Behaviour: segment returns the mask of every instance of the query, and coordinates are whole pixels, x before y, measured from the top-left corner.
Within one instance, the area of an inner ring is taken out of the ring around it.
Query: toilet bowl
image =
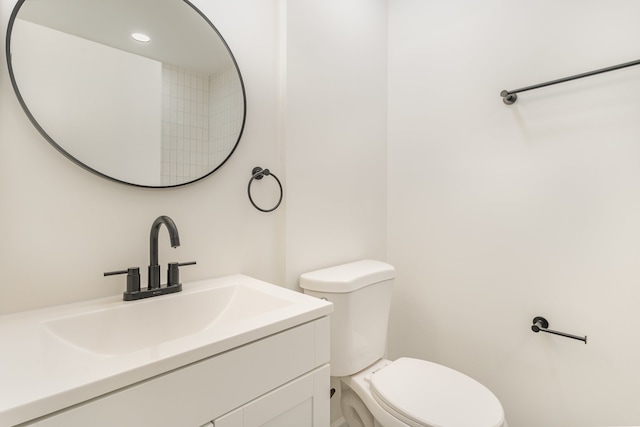
[[[382,358],[385,346],[392,285],[395,274],[393,267],[386,263],[370,260],[366,260],[323,269],[301,275],[300,284],[305,293],[331,301],[334,305],[334,312],[331,316],[331,376],[340,378],[341,384],[340,408],[349,427],[507,427],[502,406],[493,393],[477,381],[448,367],[423,360],[411,358],[402,358],[392,361]]]

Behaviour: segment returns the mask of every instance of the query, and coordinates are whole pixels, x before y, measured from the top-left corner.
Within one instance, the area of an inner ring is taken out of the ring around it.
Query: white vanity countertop
[[[239,274],[213,279],[184,283],[183,292],[135,301],[125,302],[118,296],[0,316],[0,426],[11,426],[37,418],[234,348],[330,314],[334,310],[331,303]],[[193,318],[203,318],[202,312],[184,310],[186,298],[202,301],[201,295],[213,288],[233,287],[240,284],[243,291],[226,292],[229,298],[243,301],[244,309],[237,304],[231,309],[222,308],[219,316],[193,333],[185,334],[179,329],[170,333],[170,339],[155,343],[137,345],[128,350],[126,346],[112,354],[99,348],[109,346],[112,338],[96,336],[94,340],[98,350],[69,342],[52,332],[51,321],[72,319],[76,316],[99,313],[114,309],[140,312],[140,318],[128,325],[115,323],[102,330],[126,338],[134,329],[136,333],[158,327],[157,315],[148,316],[162,299],[162,312],[169,316],[183,316],[187,323]],[[261,296],[267,294],[266,309],[261,308]],[[171,313],[172,306],[185,312]]]

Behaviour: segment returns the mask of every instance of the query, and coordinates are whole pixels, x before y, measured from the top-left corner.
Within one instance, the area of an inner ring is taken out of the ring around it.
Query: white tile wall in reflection
[[[168,64],[163,64],[162,147],[162,185],[175,185],[194,180],[211,171],[226,158],[236,142],[238,137],[237,133],[242,119],[243,99],[241,95],[241,88],[235,69],[231,68],[211,77],[207,75]]]

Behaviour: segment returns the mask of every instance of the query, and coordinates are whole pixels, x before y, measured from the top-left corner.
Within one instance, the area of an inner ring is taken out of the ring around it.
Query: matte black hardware
[[[562,78],[539,84],[529,86],[513,90],[503,90],[500,94],[505,104],[510,105],[516,102],[518,98],[517,93],[531,90],[553,85],[599,74],[611,71],[613,71],[636,65],[640,65],[640,60],[638,60],[629,62],[604,68],[571,76]]]
[[[540,332],[544,332],[578,340],[583,341],[587,345],[587,336],[584,337],[566,333],[553,330],[547,329],[549,326],[549,322],[543,317],[538,316],[533,319],[533,324],[531,327],[532,331],[537,333]]]
[[[260,211],[265,212],[271,212],[278,208],[281,203],[283,199],[283,188],[281,183],[277,176],[270,172],[269,169],[263,169],[260,167],[254,167],[251,172],[252,176],[249,182],[247,190],[249,199],[251,203],[254,207]],[[264,209],[257,206],[252,197],[251,192],[251,187],[254,180],[260,180],[266,176],[272,176],[276,181],[279,187],[280,192],[280,196],[278,202],[273,208],[269,209]]]
[[[336,391],[336,389],[335,388],[331,388],[330,391],[330,398],[332,398]]]
[[[160,288],[160,267],[158,257],[158,240],[159,230],[162,224],[166,226],[170,236],[171,246],[174,248],[180,246],[180,240],[177,228],[173,220],[167,216],[160,216],[153,222],[150,233],[150,263],[148,269],[148,289],[156,289]]]
[[[127,274],[126,292],[136,292],[140,291],[140,280],[139,267],[131,267],[126,270],[113,271],[104,273],[104,276],[109,276],[123,274]]]
[[[123,301],[131,301],[136,300],[162,295],[179,292],[183,289],[181,283],[176,285],[156,288],[148,289],[150,288],[145,289],[135,292],[123,292]]]
[[[181,263],[173,262],[168,264],[167,277],[167,286],[179,285],[179,267],[184,266],[195,265],[197,261],[192,261],[190,262]]]
[[[161,295],[178,292],[182,291],[182,286],[179,282],[179,266],[183,266],[196,264],[196,261],[181,263],[170,263],[168,269],[167,285],[163,287],[160,284],[160,267],[158,259],[158,236],[160,227],[163,223],[167,227],[170,237],[172,247],[176,247],[180,246],[180,240],[178,231],[176,226],[172,219],[167,216],[159,216],[152,224],[150,235],[150,264],[148,268],[148,285],[146,289],[141,289],[140,284],[140,276],[138,267],[132,267],[126,270],[107,272],[104,273],[105,276],[120,274],[127,274],[127,286],[123,296],[124,301],[136,300]]]
[[[131,267],[126,270],[114,271],[104,273],[104,276],[108,276],[122,274],[127,274],[127,282],[126,289],[123,293],[123,301],[129,301],[136,300],[155,296],[178,292],[182,290],[182,285],[178,283],[179,284],[164,287],[141,289],[140,282],[139,267]]]

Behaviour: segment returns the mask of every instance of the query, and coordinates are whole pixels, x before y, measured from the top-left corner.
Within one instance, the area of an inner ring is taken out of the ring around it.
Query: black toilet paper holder
[[[545,318],[540,316],[536,316],[533,320],[533,325],[531,326],[531,330],[536,333],[540,332],[544,332],[565,337],[577,340],[582,341],[587,345],[587,336],[579,336],[575,335],[548,329],[549,323]]]

